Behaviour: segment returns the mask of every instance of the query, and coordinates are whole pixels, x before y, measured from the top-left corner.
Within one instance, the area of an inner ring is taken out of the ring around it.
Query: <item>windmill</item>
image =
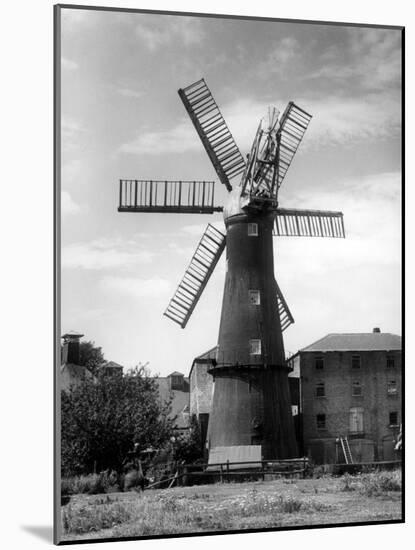
[[[269,108],[267,121],[260,121],[250,152],[245,161],[205,81],[202,79],[178,91],[179,95],[221,182],[230,193],[225,207],[214,206],[214,181],[180,181],[120,180],[118,211],[125,212],[213,213],[223,211],[226,235],[209,223],[164,314],[184,329],[226,245],[226,274],[216,358],[210,370],[215,382],[212,406],[208,429],[208,446],[211,451],[221,449],[225,456],[230,456],[229,449],[237,447],[248,451],[238,456],[248,456],[254,445],[264,459],[295,457],[297,452],[290,402],[288,375],[282,333],[294,320],[274,276],[273,236],[344,237],[343,214],[338,212],[278,208],[278,192],[312,116],[291,101],[281,115],[275,108]],[[239,182],[234,188],[230,183],[237,178]]]

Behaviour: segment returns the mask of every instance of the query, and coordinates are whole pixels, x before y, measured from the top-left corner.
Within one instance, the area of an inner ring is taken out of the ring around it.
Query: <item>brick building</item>
[[[299,351],[290,361],[298,361],[301,374],[301,405],[304,446],[304,451],[318,463],[344,462],[344,458],[337,438],[347,436],[354,461],[392,460],[396,458],[394,447],[401,421],[401,371],[402,367],[401,336],[381,332],[375,328],[372,333],[338,334],[330,334]]]

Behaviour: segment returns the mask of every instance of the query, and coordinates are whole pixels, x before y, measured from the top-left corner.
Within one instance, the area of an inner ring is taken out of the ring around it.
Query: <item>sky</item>
[[[216,180],[216,203],[223,206],[227,196],[176,92],[204,76],[243,155],[249,151],[259,120],[272,104],[282,111],[291,99],[314,116],[279,192],[280,207],[337,210],[343,211],[347,239],[274,238],[275,276],[296,321],[284,333],[286,351],[291,354],[331,332],[370,332],[375,328],[401,335],[401,38],[399,30],[261,21],[62,9],[61,104],[62,161],[61,172],[61,286],[61,331],[78,330],[103,349],[105,358],[129,367],[147,363],[152,372],[164,376],[175,370],[188,374],[194,358],[217,344],[225,270],[223,255],[184,331],[163,314],[208,222],[224,232],[222,213],[211,215],[117,213],[119,179]]]

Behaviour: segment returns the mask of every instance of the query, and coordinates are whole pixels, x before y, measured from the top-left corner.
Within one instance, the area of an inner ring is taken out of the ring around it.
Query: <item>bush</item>
[[[98,474],[92,474],[81,476],[62,478],[61,483],[61,495],[88,494],[98,494],[115,492],[121,490],[121,479],[115,471],[105,471]]]

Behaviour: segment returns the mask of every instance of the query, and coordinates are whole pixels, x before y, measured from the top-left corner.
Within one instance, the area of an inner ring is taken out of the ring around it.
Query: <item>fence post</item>
[[[265,481],[265,476],[264,463],[265,462],[261,461],[261,467],[262,477],[262,481]]]
[[[227,479],[228,484],[230,480],[229,471],[229,460],[228,458],[226,465],[227,475],[228,473],[227,478]]]
[[[220,466],[220,482],[223,483],[223,467],[221,463]]]

